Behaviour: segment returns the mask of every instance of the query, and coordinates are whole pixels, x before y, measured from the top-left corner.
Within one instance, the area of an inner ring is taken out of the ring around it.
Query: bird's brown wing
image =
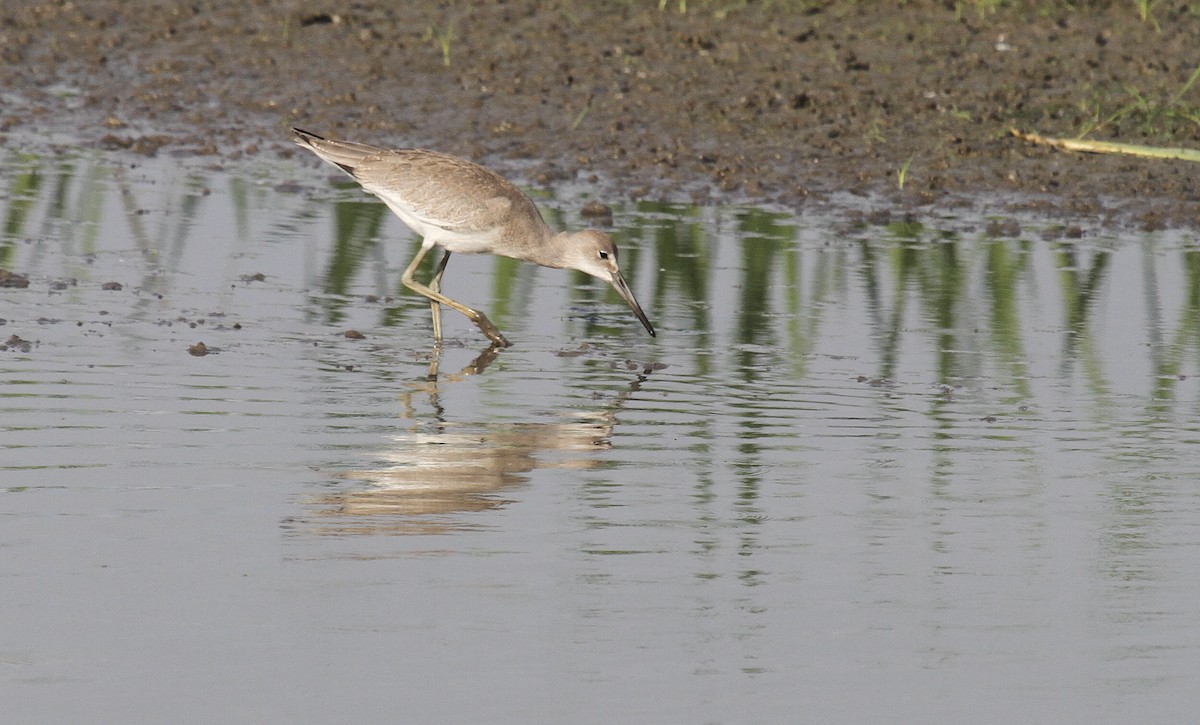
[[[398,149],[364,157],[351,173],[365,189],[394,205],[398,204],[426,222],[451,231],[469,233],[492,230],[505,224],[514,209],[531,203],[514,185],[488,169],[457,157],[419,149]]]

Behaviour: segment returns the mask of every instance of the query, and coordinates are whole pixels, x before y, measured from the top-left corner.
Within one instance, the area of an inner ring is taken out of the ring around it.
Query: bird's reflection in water
[[[320,535],[423,534],[468,530],[478,527],[461,514],[497,509],[511,502],[503,493],[528,482],[528,473],[539,468],[563,468],[584,469],[598,467],[602,461],[591,454],[609,449],[616,414],[630,394],[636,391],[648,373],[639,374],[628,388],[606,402],[603,409],[595,411],[575,411],[554,422],[520,423],[446,422],[439,400],[439,386],[482,373],[495,358],[498,347],[492,346],[459,372],[439,377],[436,352],[427,382],[415,384],[402,395],[407,418],[415,416],[414,397],[428,396],[438,421],[435,433],[410,432],[395,436],[395,446],[383,455],[386,467],[344,473],[346,479],[369,482],[369,486],[325,494],[316,499],[317,517],[313,521]]]

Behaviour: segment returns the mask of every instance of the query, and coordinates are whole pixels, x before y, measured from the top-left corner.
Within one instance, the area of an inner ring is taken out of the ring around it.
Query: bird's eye
[[[602,260],[607,260],[609,256],[608,252],[603,250],[599,251],[599,258]]]

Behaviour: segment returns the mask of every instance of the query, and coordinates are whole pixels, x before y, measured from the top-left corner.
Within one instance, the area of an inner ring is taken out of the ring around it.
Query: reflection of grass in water
[[[1109,386],[1103,374],[1103,367],[1096,350],[1096,338],[1091,316],[1108,275],[1112,252],[1108,250],[1096,250],[1089,253],[1072,243],[1061,242],[1055,245],[1054,257],[1061,289],[1065,332],[1063,354],[1064,371],[1075,362],[1079,361],[1097,400],[1105,400],[1109,393]]]
[[[36,167],[30,167],[12,176],[5,195],[8,200],[8,207],[4,215],[3,232],[3,244],[0,248],[0,263],[7,263],[12,253],[11,241],[25,236],[25,229],[29,214],[38,197],[42,181],[42,176]],[[5,165],[11,168],[31,158],[21,154],[17,159],[8,161]]]
[[[323,279],[321,305],[324,309],[327,323],[336,324],[344,318],[343,308],[349,303],[346,295],[361,267],[370,257],[370,253],[379,242],[387,209],[385,205],[367,201],[343,201],[332,202],[334,223],[334,243]]]
[[[69,157],[51,162],[33,154],[19,154],[7,162],[7,166],[21,168],[21,172],[13,174],[0,199],[8,200],[0,230],[0,265],[11,261],[13,240],[39,236],[62,236],[76,253],[94,253],[106,191],[106,180],[112,171],[100,164],[80,164],[76,158]],[[46,203],[40,208],[41,229],[36,229],[31,215],[41,200]]]
[[[995,384],[1010,388],[1018,401],[1030,396],[1028,348],[1021,312],[1021,286],[1031,283],[1036,274],[1032,260],[1035,248],[1028,240],[968,239],[923,227],[918,223],[891,223],[882,239],[861,240],[857,271],[865,280],[868,311],[880,346],[876,374],[887,379],[897,375],[904,346],[911,344],[913,316],[907,308],[915,300],[921,308],[915,317],[925,322],[936,364],[936,381],[947,384],[960,377],[976,375],[975,367],[987,362],[997,366]],[[1105,286],[1111,252],[1102,249],[1088,255],[1073,244],[1060,244],[1052,259],[1059,271],[1064,322],[1064,365],[1081,360],[1092,388],[1100,395],[1106,390],[1090,315]],[[959,354],[962,349],[973,349],[972,334],[986,334],[988,354],[983,358]],[[977,297],[969,283],[973,279],[984,279],[984,296]],[[987,321],[981,328],[975,321]]]
[[[1181,373],[1189,348],[1200,360],[1200,251],[1184,251],[1182,268],[1185,275],[1185,284],[1184,307],[1179,320],[1173,341],[1159,352],[1154,393],[1155,400],[1161,402],[1174,400],[1176,383],[1185,378]]]
[[[622,253],[622,266],[631,285],[635,284],[628,270],[637,268],[638,255],[653,250],[653,258],[658,261],[652,299],[642,301],[648,311],[660,312],[664,307],[664,298],[669,290],[676,289],[682,299],[710,301],[710,282],[713,273],[708,221],[699,206],[644,200],[636,204],[635,211],[622,225],[617,240]],[[702,333],[705,340],[711,326],[708,304],[694,304],[687,308],[692,314],[688,327]],[[697,366],[707,372],[709,363],[706,357],[697,356]],[[639,240],[639,244],[625,244],[625,240]]]
[[[645,305],[652,318],[669,317],[694,340],[694,365],[700,375],[714,369],[713,345],[721,341],[747,346],[739,369],[754,377],[765,362],[790,368],[799,379],[829,339],[829,312],[857,297],[873,342],[872,376],[893,377],[902,370],[906,347],[924,346],[933,354],[931,375],[941,383],[982,372],[1018,397],[1028,396],[1030,364],[1050,353],[1033,343],[1045,337],[1045,329],[1031,331],[1022,306],[1039,302],[1024,291],[1050,265],[1056,285],[1050,304],[1061,310],[1062,373],[1079,370],[1098,399],[1107,396],[1104,319],[1096,320],[1097,309],[1130,304],[1127,292],[1111,285],[1116,248],[1066,240],[1045,244],[1028,241],[940,230],[927,220],[883,216],[839,235],[790,212],[740,207],[729,209],[642,200],[618,211],[615,235],[630,284],[648,289]],[[14,241],[29,238],[56,239],[72,261],[96,249],[93,240],[114,194],[119,194],[126,233],[146,255],[144,288],[153,290],[161,270],[175,268],[185,246],[192,243],[209,181],[189,171],[156,183],[166,198],[147,204],[150,189],[124,171],[72,157],[31,165],[9,154],[11,175],[0,181],[1,262],[21,254]],[[328,323],[341,318],[347,293],[382,242],[390,212],[376,200],[361,200],[302,204],[277,225],[289,230],[325,209],[331,211],[333,246],[322,270],[320,306]],[[1177,382],[1200,361],[1200,250],[1180,250],[1170,264],[1184,296],[1179,309],[1160,312],[1141,327],[1162,332],[1148,347],[1154,375],[1148,390],[1168,410],[1191,386]],[[491,298],[484,304],[502,319],[528,309],[534,274],[511,260],[498,260],[490,274]],[[256,196],[271,191],[231,178],[227,193],[239,237],[250,241],[254,210],[271,203]],[[410,299],[382,310],[384,327],[416,319],[426,326],[429,308]],[[617,301],[608,287],[581,276],[569,294],[572,299]],[[545,204],[547,219],[556,227],[576,226],[570,205]],[[388,244],[398,243],[397,260],[405,263],[420,242],[397,227]],[[609,317],[586,315],[581,325],[585,335],[609,335]],[[418,279],[428,277],[438,255],[429,255]],[[394,277],[384,280],[401,295],[410,294]],[[140,209],[164,207],[170,213],[144,216]],[[1156,279],[1147,278],[1143,291],[1161,288]],[[1154,265],[1164,252],[1152,249],[1147,264]],[[722,245],[731,255],[718,267]],[[1145,308],[1159,309],[1156,297]]]
[[[1028,375],[1028,360],[1025,354],[1021,333],[1020,300],[1019,287],[1023,277],[1031,271],[1029,263],[1031,246],[1028,242],[1013,242],[1006,240],[990,240],[982,243],[986,245],[986,271],[985,280],[992,299],[990,307],[991,336],[996,349],[1008,367],[1012,382],[1020,398],[1028,398],[1030,394]]]

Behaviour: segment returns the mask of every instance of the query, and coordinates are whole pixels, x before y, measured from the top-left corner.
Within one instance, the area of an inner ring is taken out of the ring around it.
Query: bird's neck
[[[571,238],[571,232],[552,232],[547,226],[546,233],[537,241],[538,257],[535,263],[552,268],[565,268],[567,264],[567,252],[570,248]]]

